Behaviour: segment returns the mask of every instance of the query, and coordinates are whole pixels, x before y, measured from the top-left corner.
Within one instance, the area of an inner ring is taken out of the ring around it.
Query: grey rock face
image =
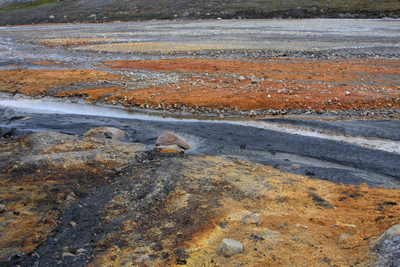
[[[379,237],[371,247],[373,249],[379,252],[379,257],[376,262],[375,266],[400,266],[400,225],[394,225]]]

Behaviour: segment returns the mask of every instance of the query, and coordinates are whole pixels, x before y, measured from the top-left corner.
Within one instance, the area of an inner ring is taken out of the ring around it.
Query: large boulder
[[[126,137],[126,133],[123,131],[119,129],[111,127],[98,127],[90,130],[83,135],[86,137],[91,137],[98,138],[111,139],[120,140]]]
[[[384,267],[385,266],[400,266],[400,225],[395,225],[390,228],[377,239],[371,247],[373,249],[377,251],[379,256],[374,266]]]
[[[391,243],[399,243],[400,245],[400,225],[395,225],[390,228],[377,239],[372,246],[372,249],[378,250],[382,250],[386,248]]]
[[[190,147],[190,145],[188,141],[181,137],[171,132],[166,132],[157,138],[155,145],[158,146],[162,146],[164,147],[169,146],[176,145],[181,148],[185,149],[189,149]]]

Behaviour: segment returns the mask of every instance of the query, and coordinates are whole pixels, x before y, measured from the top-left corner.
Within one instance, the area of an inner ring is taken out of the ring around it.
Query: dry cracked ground
[[[371,245],[389,228],[400,223],[399,189],[372,188],[365,184],[347,185],[289,173],[230,155],[192,155],[169,150],[153,150],[142,144],[45,131],[15,138],[7,132],[0,141],[0,203],[6,206],[0,207],[0,265],[5,266],[349,266],[373,266],[376,262],[389,265],[391,260],[371,249]],[[350,30],[340,37],[336,34],[313,29],[315,22],[305,21],[306,25],[293,31],[286,27],[295,27],[299,21],[274,21],[234,22],[216,21],[213,29],[207,22],[152,22],[131,24],[22,26],[1,28],[0,90],[6,100],[15,95],[21,94],[35,98],[48,97],[103,103],[186,114],[226,117],[238,116],[316,114],[386,119],[399,119],[400,78],[398,20],[363,22],[375,30],[363,30],[354,20],[321,21],[321,26],[339,23],[333,31],[352,25],[358,30]],[[244,245],[244,252],[228,257],[218,254],[218,247],[224,238],[236,240]],[[380,22],[389,30],[379,36]],[[14,120],[29,119],[15,116]]]

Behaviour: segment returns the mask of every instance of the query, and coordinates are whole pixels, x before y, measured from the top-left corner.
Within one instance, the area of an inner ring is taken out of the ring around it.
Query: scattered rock
[[[26,255],[25,252],[17,250],[16,251],[12,251],[7,253],[4,257],[0,258],[0,263],[6,263],[10,262],[13,258],[17,257],[20,258]]]
[[[167,146],[176,145],[181,148],[185,149],[189,149],[190,147],[189,142],[181,137],[171,132],[167,132],[157,138],[155,145],[158,146]]]
[[[259,82],[257,78],[253,77],[251,79],[251,83],[254,84],[258,84]]]
[[[88,250],[81,248],[77,250],[77,253],[81,254],[86,252]]]
[[[67,257],[76,257],[76,255],[69,252],[66,252],[62,253],[62,259],[66,258]]]
[[[257,116],[257,112],[253,110],[250,110],[249,114],[251,115],[249,116]]]
[[[260,226],[260,224],[262,221],[263,220],[258,217],[250,214],[249,214],[244,217],[244,221],[243,224],[245,225],[252,224],[256,224],[256,226]]]
[[[2,212],[6,211],[6,205],[2,204],[0,204],[0,213],[4,213]]]
[[[349,90],[348,92],[347,90],[345,93],[346,96],[349,96],[350,94]]]
[[[66,204],[69,204],[75,201],[76,197],[75,199],[75,195],[74,192],[72,192],[65,197]]]
[[[241,253],[244,251],[244,247],[243,246],[240,242],[230,239],[223,239],[220,245],[218,250],[219,254],[224,256],[226,257],[230,257],[237,254]]]
[[[120,140],[126,137],[126,133],[123,131],[119,129],[111,127],[97,127],[99,128],[94,128],[85,133],[84,136],[87,137],[100,138],[109,139]]]
[[[77,226],[77,223],[76,223],[72,221],[71,220],[70,225],[73,227]]]
[[[293,169],[297,169],[300,168],[300,165],[298,164],[294,164],[289,168]]]
[[[244,76],[239,76],[238,79],[238,81],[242,81],[246,79]]]
[[[259,232],[258,235],[259,235],[265,238],[269,236],[275,235],[279,235],[280,233],[276,231],[272,231],[267,228],[263,229],[265,230]]]

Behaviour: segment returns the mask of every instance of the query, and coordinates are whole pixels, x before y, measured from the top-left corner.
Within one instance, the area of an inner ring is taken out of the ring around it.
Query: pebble
[[[350,237],[351,236],[345,233],[342,233],[339,238],[339,243],[341,243]]]
[[[241,253],[244,251],[244,247],[240,242],[230,239],[223,239],[220,245],[218,250],[219,254],[224,256],[226,257],[230,257],[237,254]]]
[[[76,255],[69,252],[66,252],[62,253],[62,259],[66,258],[67,257],[76,257]]]

